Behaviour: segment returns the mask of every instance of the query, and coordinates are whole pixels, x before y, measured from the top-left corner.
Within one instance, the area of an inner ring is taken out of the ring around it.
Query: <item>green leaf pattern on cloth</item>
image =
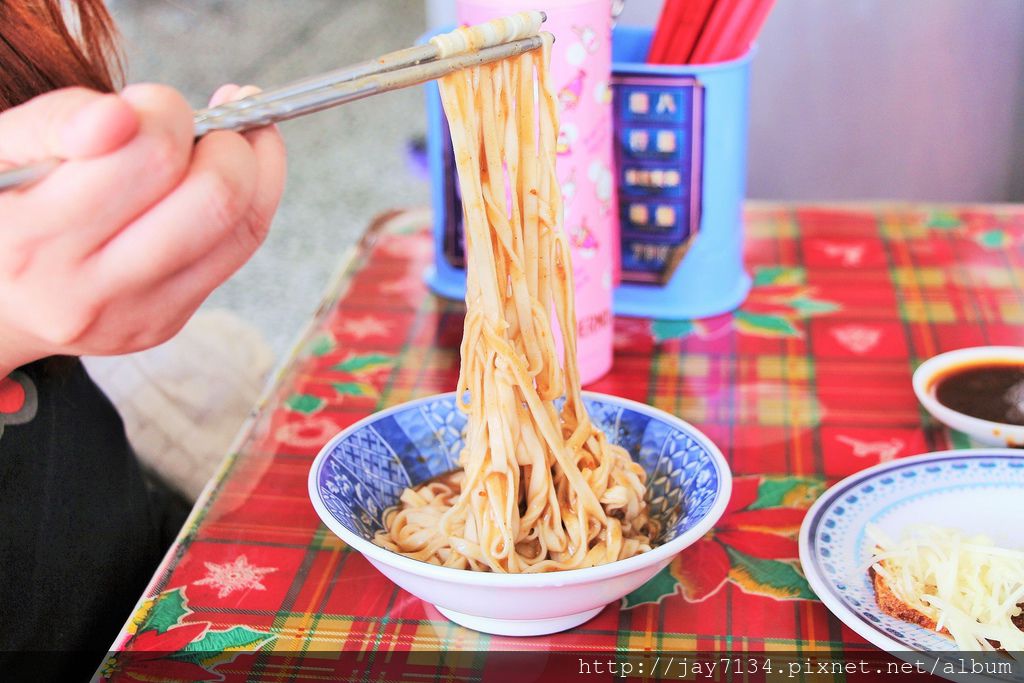
[[[178,625],[181,619],[190,612],[187,607],[184,589],[177,589],[162,593],[155,598],[144,619],[138,627],[138,631],[156,630],[161,633],[165,632],[173,626]]]
[[[801,333],[790,319],[783,315],[763,314],[752,313],[740,310],[734,316],[735,327],[739,332],[764,337],[798,337]]]
[[[822,480],[813,478],[787,477],[766,477],[759,483],[756,500],[748,506],[746,510],[753,510],[778,507],[794,507],[802,509],[809,507],[824,492],[824,486]]]
[[[367,353],[369,354],[354,355],[335,365],[333,369],[338,371],[355,374],[365,374],[390,367],[395,361],[394,357],[390,355],[379,353]]]
[[[336,340],[329,334],[325,333],[317,336],[310,341],[308,347],[308,354],[313,357],[323,357],[334,351],[336,347]]]
[[[713,530],[678,555],[667,568],[658,573],[652,580],[623,599],[622,606],[626,609],[645,604],[656,604],[666,599],[679,599],[688,602],[702,602],[730,584],[748,594],[774,600],[807,600],[816,599],[799,566],[797,538],[800,524],[807,510],[825,488],[823,480],[818,478],[754,475],[734,478],[733,493],[726,511]]]
[[[839,310],[840,306],[834,302],[817,300],[801,296],[789,300],[789,305],[798,312],[805,315],[811,315],[829,313]]]
[[[676,579],[667,565],[645,584],[628,595],[623,599],[622,606],[627,609],[642,604],[655,604],[660,603],[662,599],[676,593],[679,587]]]
[[[782,599],[798,599],[811,600],[816,598],[802,573],[797,570],[792,562],[759,559],[729,547],[725,547],[731,563],[729,578],[745,592]]]
[[[325,401],[321,398],[313,395],[305,394],[294,394],[286,399],[285,404],[290,410],[301,413],[305,415],[311,415],[319,411],[324,407]]]
[[[960,218],[951,213],[943,211],[936,211],[931,213],[926,222],[927,227],[940,230],[950,230],[958,228],[962,225]]]
[[[215,669],[219,666],[232,661],[243,651],[257,651],[275,637],[272,633],[238,625],[227,629],[214,629],[209,621],[185,621],[185,617],[194,616],[188,605],[184,587],[166,591],[142,604],[132,621],[132,639],[127,643],[128,649],[114,654],[103,665],[99,673],[101,681],[220,681],[225,677]]]
[[[754,274],[753,279],[753,285],[755,288],[769,286],[792,286],[801,285],[806,282],[806,271],[802,268],[782,266],[765,266],[757,269]]]
[[[690,320],[675,321],[673,320],[654,320],[651,324],[651,332],[656,341],[664,341],[670,339],[682,339],[695,334],[700,336],[701,332],[700,324],[696,321]]]
[[[981,246],[990,250],[997,250],[1009,247],[1012,241],[1009,234],[1005,230],[999,229],[992,229],[978,233],[975,237],[976,242]]]
[[[379,392],[373,385],[363,382],[332,382],[332,386],[338,394],[343,396],[366,397],[379,397]]]
[[[924,226],[929,229],[948,232],[951,239],[969,241],[985,250],[994,251],[1003,250],[1013,247],[1020,240],[1021,217],[1011,212],[981,212],[966,210],[959,213],[947,211],[933,211],[924,220]]]
[[[802,268],[782,266],[756,268],[753,277],[753,289],[741,308],[731,314],[703,321],[683,320],[655,320],[651,322],[651,335],[658,342],[675,339],[683,339],[691,336],[706,337],[731,330],[737,333],[766,338],[803,338],[806,318],[834,313],[842,309],[838,303],[817,298],[815,288],[806,285],[806,271]]]

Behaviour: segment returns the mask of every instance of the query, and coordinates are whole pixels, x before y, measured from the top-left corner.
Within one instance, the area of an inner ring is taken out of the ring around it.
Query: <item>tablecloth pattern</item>
[[[307,498],[307,475],[312,459],[331,435],[377,409],[455,387],[464,305],[436,298],[422,284],[433,254],[427,211],[400,212],[381,218],[352,252],[314,319],[154,579],[101,673],[112,680],[148,680],[150,674],[229,680],[327,680],[352,674],[351,659],[340,661],[339,652],[364,651],[368,680],[383,666],[387,681],[417,662],[417,652],[512,650],[794,651],[833,654],[873,649],[816,601],[798,567],[796,535],[804,512],[829,482],[879,462],[936,449],[968,445],[964,436],[950,433],[922,413],[909,382],[914,367],[933,354],[967,345],[1024,343],[1022,260],[1024,253],[1024,206],[951,207],[907,205],[799,206],[756,204],[746,210],[746,252],[755,287],[739,311],[709,319],[681,322],[620,318],[615,321],[616,362],[611,374],[587,388],[649,403],[696,424],[723,449],[736,477],[731,504],[714,531],[685,552],[648,584],[576,630],[527,640],[481,634],[451,624],[430,606],[398,589],[321,525]],[[465,671],[487,669],[478,656]]]

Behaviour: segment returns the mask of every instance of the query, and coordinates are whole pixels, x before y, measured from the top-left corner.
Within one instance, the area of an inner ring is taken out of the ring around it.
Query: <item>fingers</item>
[[[19,234],[33,240],[56,235],[65,240],[67,252],[81,258],[87,257],[125,226],[156,203],[179,183],[187,170],[192,151],[193,129],[191,108],[178,92],[166,86],[150,85],[136,85],[126,88],[117,99],[138,122],[138,130],[130,140],[115,151],[98,157],[65,162],[42,181],[24,191],[0,195],[0,210],[22,224],[16,226]],[[93,109],[111,106],[105,103],[85,108],[80,116],[87,121],[97,115]]]
[[[256,215],[264,219],[252,222],[256,226],[269,226],[269,219],[275,212],[283,191],[286,174],[286,154],[283,140],[276,126],[268,126],[246,132],[244,136],[252,145],[258,160],[257,187],[253,209]],[[232,84],[227,84],[220,87],[210,99],[209,107],[215,107],[230,101],[236,101],[259,93],[260,89],[254,85],[239,86]]]
[[[83,88],[68,88],[52,92],[33,99],[0,115],[0,160],[13,165],[54,157],[61,159],[82,159],[107,154],[119,148],[135,136],[139,127],[139,118],[131,106],[116,95],[104,94]]]
[[[236,84],[224,84],[217,89],[211,97],[208,104],[210,108],[217,107],[223,104],[240,99],[259,92],[259,89],[254,86],[246,86],[247,91],[243,94],[239,92],[244,89]]]
[[[189,172],[176,190],[103,247],[97,271],[108,274],[110,288],[123,288],[157,283],[202,260],[210,261],[209,267],[215,272],[222,272],[225,278],[247,260],[264,239],[282,193],[286,167],[283,141],[275,128],[265,128],[242,135],[222,131],[209,134],[197,144]],[[218,90],[210,102],[241,98],[259,92],[257,88],[228,85]],[[225,242],[228,246],[214,256],[214,251]],[[132,258],[133,254],[146,254],[146,259]],[[223,264],[211,263],[218,259],[224,260]]]
[[[254,231],[244,224],[253,218],[251,208],[257,184],[255,151],[242,136],[232,132],[220,131],[207,135],[196,144],[191,165],[182,182],[156,205],[113,238],[95,255],[97,276],[103,279],[103,290],[112,292],[144,286],[160,281],[191,264],[204,258],[216,245],[226,240],[235,240],[247,255],[256,249],[260,242],[249,237]]]
[[[215,289],[225,281],[247,261],[250,254],[247,250],[239,249],[236,242],[229,240],[221,243],[202,259],[193,263],[162,281],[140,291],[133,297],[107,309],[86,336],[99,336],[100,326],[111,325],[125,331],[126,335],[103,335],[111,341],[106,348],[92,348],[91,353],[108,354],[127,353],[146,349],[164,342],[174,336]]]
[[[257,161],[257,184],[252,209],[255,219],[250,223],[251,227],[264,230],[261,234],[257,234],[253,237],[261,242],[266,235],[266,231],[277,208],[284,190],[287,169],[285,145],[277,126],[269,126],[244,133],[255,154]]]
[[[79,335],[87,344],[78,349],[79,354],[108,355],[134,352],[153,347],[166,341],[176,334],[213,291],[241,267],[251,255],[251,249],[243,248],[236,239],[224,239],[200,258],[161,280],[141,287],[104,307]]]
[[[116,95],[111,94],[100,97],[74,114],[68,122],[59,129],[59,141],[64,153],[55,155],[65,159],[84,159],[108,154],[120,148],[137,134],[140,127],[139,115],[127,102]]]
[[[245,137],[250,142],[257,159],[257,186],[254,199],[253,208],[256,218],[251,225],[264,228],[264,234],[256,236],[262,240],[281,199],[284,190],[287,171],[286,151],[284,142],[276,126],[273,126],[245,133]]]
[[[216,131],[194,144],[192,110],[177,91],[161,86],[143,85],[129,87],[119,96],[103,96],[83,90],[64,91],[62,100],[34,102],[35,107],[0,116],[0,152],[22,163],[37,156],[52,156],[58,148],[68,159],[44,180],[22,191],[0,195],[0,268],[5,255],[14,259],[6,269],[9,294],[22,303],[15,327],[45,346],[46,353],[87,352],[118,353],[158,343],[177,330],[212,290],[243,264],[263,240],[283,189],[285,166],[283,142],[273,126],[244,134]],[[247,96],[254,88],[222,87],[214,101]]]

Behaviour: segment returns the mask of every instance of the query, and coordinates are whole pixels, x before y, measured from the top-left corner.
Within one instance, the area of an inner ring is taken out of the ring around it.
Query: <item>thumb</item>
[[[42,95],[0,114],[0,162],[19,164],[47,158],[70,159],[88,158],[107,154],[119,148],[135,136],[139,128],[139,118],[134,109],[117,95],[105,94],[82,88],[66,88]]]

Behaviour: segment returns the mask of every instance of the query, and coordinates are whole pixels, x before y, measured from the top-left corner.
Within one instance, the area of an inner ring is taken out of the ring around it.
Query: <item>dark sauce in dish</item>
[[[993,362],[985,364],[976,364],[954,369],[939,377],[935,383],[937,400],[948,408],[973,417],[994,422],[1024,426],[1024,364],[1009,362]]]

